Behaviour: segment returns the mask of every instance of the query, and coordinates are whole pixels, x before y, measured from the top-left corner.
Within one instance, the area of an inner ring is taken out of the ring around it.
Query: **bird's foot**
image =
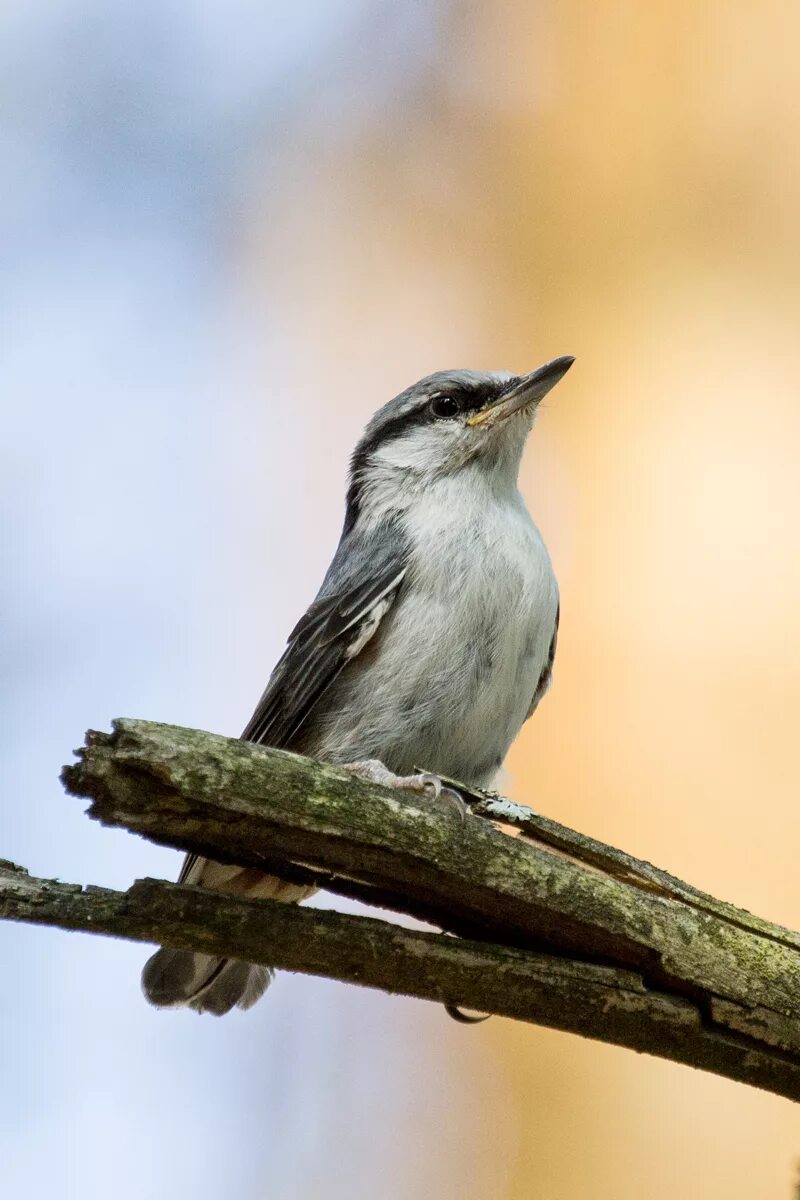
[[[465,819],[467,808],[461,795],[452,788],[445,785],[437,775],[423,771],[407,775],[398,775],[388,769],[380,760],[372,759],[359,762],[342,764],[343,769],[358,777],[366,779],[374,783],[391,789],[424,793],[444,800],[455,807],[461,821]]]

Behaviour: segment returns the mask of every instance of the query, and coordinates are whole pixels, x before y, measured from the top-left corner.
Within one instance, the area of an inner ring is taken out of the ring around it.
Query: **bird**
[[[518,477],[523,451],[540,403],[575,361],[563,355],[526,374],[464,370],[440,371],[423,378],[383,405],[368,423],[351,457],[342,536],[316,597],[292,633],[241,739],[314,757],[399,790],[439,790],[441,777],[482,789],[492,784],[514,739],[550,687],[559,626],[559,591],[549,553],[519,491]],[[157,1008],[183,1007],[219,1015],[253,1006],[275,974],[270,967],[162,946],[146,963],[142,975],[143,994]],[[316,889],[307,885],[189,854],[178,882],[251,897],[300,903]]]

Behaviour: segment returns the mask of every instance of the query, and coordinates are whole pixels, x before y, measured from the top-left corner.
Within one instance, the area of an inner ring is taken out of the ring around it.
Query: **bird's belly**
[[[403,770],[410,755],[416,765],[478,786],[487,785],[494,777],[527,715],[542,669],[534,623],[524,630],[525,637],[498,622],[491,629],[484,623],[471,642],[457,644],[445,638],[434,654],[422,658],[417,673],[415,695],[428,695],[418,712],[420,719],[409,732],[408,745],[397,746],[398,757],[404,759]]]
[[[555,622],[557,591],[546,551],[539,540],[510,562],[483,558],[477,571],[473,555],[464,563],[449,561],[447,571],[416,579],[379,634],[329,691],[305,752],[340,763],[376,757],[397,773],[410,773],[416,766],[479,787],[491,782],[526,717],[547,659]]]

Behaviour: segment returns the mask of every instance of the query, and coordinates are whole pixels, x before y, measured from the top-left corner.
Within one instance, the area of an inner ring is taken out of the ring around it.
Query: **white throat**
[[[454,513],[476,510],[501,500],[522,503],[517,487],[517,479],[523,450],[531,422],[524,419],[512,430],[500,430],[484,436],[492,438],[489,444],[463,440],[446,428],[424,427],[412,431],[404,437],[389,441],[375,450],[361,479],[360,520],[375,524],[393,513],[406,513],[412,508],[437,506],[454,507]]]

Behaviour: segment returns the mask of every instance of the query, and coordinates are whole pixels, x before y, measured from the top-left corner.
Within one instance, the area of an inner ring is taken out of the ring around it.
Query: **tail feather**
[[[235,1007],[248,1009],[259,999],[272,981],[275,972],[269,967],[193,952],[162,947],[147,962],[142,973],[142,990],[151,1004],[164,1008],[190,1007],[195,1011],[223,1015]],[[296,904],[314,893],[316,887],[287,881],[253,869],[224,864],[193,855],[186,858],[179,882],[254,899],[267,899]]]
[[[272,980],[274,973],[269,967],[187,951],[161,948],[146,962],[142,975],[142,988],[147,999],[155,1006],[164,1008],[191,1007],[194,1011],[224,1015],[237,1006],[247,1010],[260,998]]]

